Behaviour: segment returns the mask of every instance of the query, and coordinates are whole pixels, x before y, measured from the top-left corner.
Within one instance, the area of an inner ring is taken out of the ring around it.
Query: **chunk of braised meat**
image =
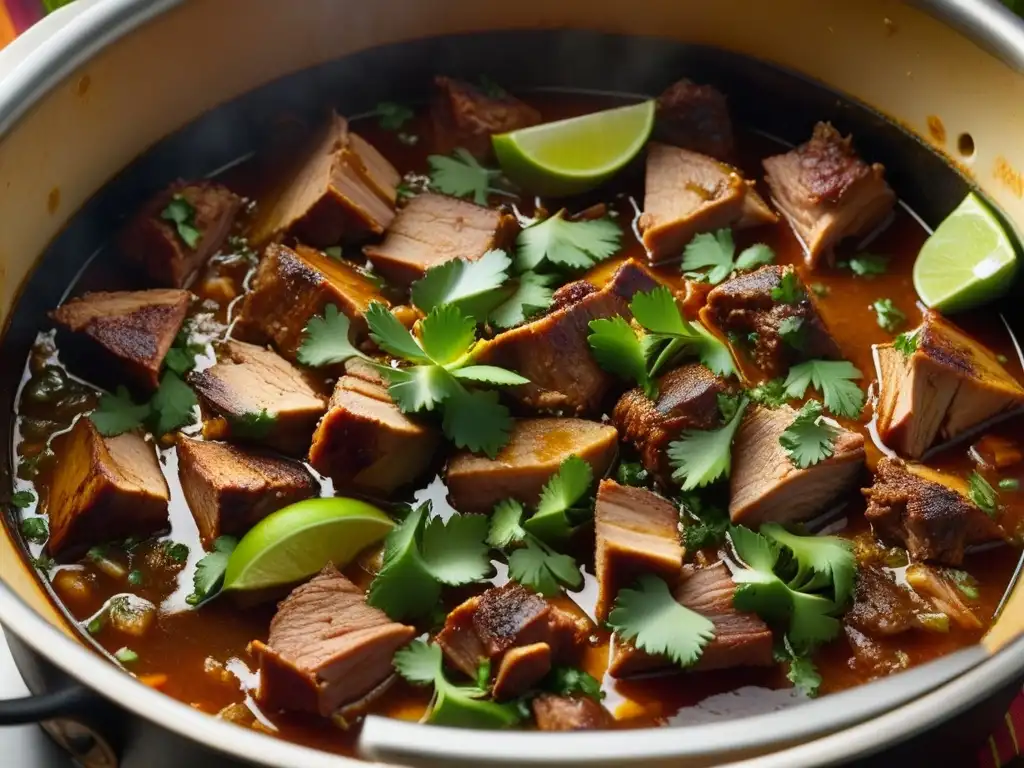
[[[441,631],[436,638],[448,662],[468,676],[475,678],[481,663],[489,660],[496,673],[495,694],[503,698],[512,698],[535,686],[550,670],[552,663],[573,663],[581,652],[590,630],[589,622],[551,604],[542,597],[518,584],[509,583],[501,587],[495,587],[469,599],[450,612]]]
[[[403,285],[408,285],[424,276],[427,270],[454,259],[474,261],[480,258],[489,250],[505,248],[514,235],[515,218],[499,211],[463,200],[434,193],[424,193],[413,198],[400,210],[382,243],[366,246],[363,251],[377,271],[390,281]]]
[[[879,164],[868,165],[857,155],[852,145],[852,137],[844,137],[829,123],[817,123],[810,141],[786,153],[765,159],[766,180],[776,204],[805,246],[808,263],[814,267],[823,255],[830,257],[835,244],[848,237],[866,236],[883,223],[895,205],[896,197],[884,179],[885,169]]]
[[[588,296],[597,292],[599,288],[587,280],[582,279],[567,283],[555,290],[552,296],[552,303],[548,311],[567,308],[581,301]]]
[[[618,435],[613,427],[596,422],[572,418],[516,419],[508,442],[493,459],[462,450],[449,458],[446,480],[453,506],[465,513],[490,513],[498,502],[510,497],[528,505],[537,504],[543,488],[558,470],[561,462],[575,454],[590,464],[595,477],[601,477],[608,470],[617,452]]]
[[[845,615],[845,623],[872,637],[885,637],[903,633],[918,626],[917,614],[928,608],[912,590],[898,584],[890,573],[877,564],[860,564],[853,604]]]
[[[346,239],[358,239],[371,234],[381,234],[389,227],[395,217],[396,189],[402,176],[373,146],[351,131],[345,118],[333,113],[326,123],[312,138],[290,172],[285,183],[271,203],[260,212],[252,231],[252,241],[258,246],[287,236],[318,248],[332,246]]]
[[[970,433],[981,426],[1020,412],[1024,407],[1024,388],[999,362],[994,353],[935,312],[927,312],[923,324],[912,334],[916,347],[908,354],[891,344],[875,346],[879,383],[877,430],[883,442],[906,458],[920,458],[932,447]]]
[[[741,274],[718,285],[708,293],[706,306],[701,312],[702,319],[720,329],[723,333],[749,341],[755,363],[771,378],[784,374],[790,365],[804,360],[820,358],[839,359],[842,353],[818,313],[813,300],[795,272],[782,266],[768,265],[752,272]],[[773,298],[772,291],[779,288],[786,273],[792,274],[796,284],[796,300],[791,303]],[[789,334],[780,333],[785,327],[783,323],[794,327]]]
[[[650,261],[654,263],[679,258],[684,248],[695,235],[731,226],[742,227],[774,222],[778,219],[755,191],[751,182],[744,180],[738,170],[711,157],[687,150],[653,142],[648,146],[643,213],[637,221]]]
[[[229,341],[218,348],[218,362],[209,369],[189,374],[188,379],[205,410],[225,419],[224,431],[230,441],[261,444],[291,455],[303,455],[308,448],[313,430],[325,410],[324,398],[307,382],[300,370],[270,350],[237,341]]]
[[[136,433],[129,432],[113,437],[102,437],[89,417],[81,417],[69,432],[56,439],[54,448],[57,459],[45,506],[49,519],[48,553],[61,559],[75,559],[93,546],[130,537],[146,538],[168,527],[169,489],[161,471],[154,446]]]
[[[1005,538],[998,523],[971,501],[966,483],[962,478],[917,464],[906,463],[899,459],[883,458],[877,466],[873,486],[862,490],[868,502],[865,514],[876,534],[885,541],[905,546],[912,558],[955,566],[961,563],[967,546]]]
[[[255,640],[249,648],[259,663],[260,681],[256,697],[261,706],[270,711],[308,712],[327,717],[346,704],[358,700],[372,691],[393,673],[392,660],[395,652],[415,637],[415,628],[391,621],[384,612],[366,604],[363,592],[329,564],[320,574],[296,588],[281,602],[271,623],[267,644]]]
[[[706,671],[740,667],[770,666],[774,663],[772,631],[757,614],[738,612],[732,604],[737,587],[728,568],[720,562],[705,568],[683,566],[678,586],[674,590],[674,596],[679,603],[712,621],[715,627],[715,638],[705,646],[700,659],[693,667],[693,671]],[[609,666],[609,675],[620,678],[673,668],[673,662],[663,657],[653,656],[626,643],[616,641]]]
[[[870,637],[851,625],[844,625],[843,629],[852,653],[851,668],[867,680],[871,680],[887,676],[906,669],[910,662],[910,657],[893,643]]]
[[[128,223],[119,238],[119,252],[129,264],[143,272],[155,286],[179,288],[222,247],[229,235],[236,215],[242,203],[241,198],[219,183],[208,181],[187,182],[178,181],[152,198]]]
[[[589,348],[590,321],[619,315],[630,319],[629,301],[636,292],[652,290],[660,284],[656,277],[640,264],[632,260],[624,263],[607,285],[538,319],[502,333],[478,345],[475,357],[479,363],[499,366],[514,370],[530,380],[529,384],[508,388],[508,394],[532,410],[543,412],[556,411],[579,415],[598,413],[605,398],[616,384],[616,379],[597,364]]]
[[[135,388],[147,392],[157,389],[162,364],[184,321],[192,298],[189,292],[176,289],[155,289],[143,291],[117,292],[92,292],[70,300],[49,314],[58,326],[74,334],[73,343],[62,347],[62,352],[69,352],[68,365],[85,371],[104,382],[128,383]]]
[[[500,89],[485,89],[464,81],[438,75],[434,80],[435,89],[431,105],[431,111],[434,127],[436,151],[446,154],[459,147],[464,148],[479,158],[486,158],[492,154],[491,136],[538,124],[542,118],[537,110]]]
[[[648,398],[642,389],[636,388],[625,393],[616,404],[613,414],[613,421],[623,441],[632,445],[637,449],[644,467],[666,485],[670,482],[672,471],[666,450],[670,442],[677,439],[684,430],[705,430],[717,427],[720,421],[717,398],[729,390],[728,384],[700,363],[689,363],[665,374],[657,380],[658,394],[654,400]]]
[[[399,410],[388,393],[386,385],[375,370],[362,361],[353,360],[346,363],[346,373],[337,382],[325,416],[317,426],[309,452],[309,462],[318,472],[331,478],[338,488],[376,495],[389,495],[396,489],[420,478],[429,466],[441,441],[437,428],[409,418]]]
[[[734,442],[731,468],[729,513],[733,523],[755,528],[765,522],[791,523],[806,520],[836,504],[857,485],[863,474],[865,463],[864,437],[861,433],[842,429],[834,439],[832,455],[813,465],[802,469],[792,463],[780,442],[780,436],[793,422],[798,412],[786,404],[774,410],[757,405],[745,413]]]
[[[685,78],[669,86],[657,99],[656,134],[662,141],[725,161],[732,161],[734,157],[734,134],[726,97],[712,85],[699,85]]]
[[[389,303],[381,294],[378,285],[348,262],[331,258],[319,251],[300,245],[293,249],[277,244],[271,244],[266,249],[242,306],[234,331],[239,337],[255,343],[272,343],[281,355],[294,362],[302,342],[305,329],[312,318],[323,314],[328,305],[334,305],[351,320],[351,336],[355,343],[366,337],[367,329],[364,314],[372,302],[379,302],[388,307]]]
[[[680,578],[684,551],[679,538],[679,514],[677,508],[666,499],[646,489],[624,486],[607,479],[600,482],[595,511],[595,574],[599,583],[595,614],[599,620],[605,621],[619,590],[631,586],[642,574],[653,573],[674,586]]]
[[[615,719],[605,707],[592,699],[584,697],[561,696],[553,694],[543,694],[533,699],[531,704],[537,728],[542,731],[570,731],[603,730],[614,728]]]
[[[198,440],[179,435],[177,441],[178,471],[186,501],[195,520],[204,544],[209,545],[220,535],[242,536],[255,524],[273,512],[298,501],[318,495],[319,487],[311,474],[300,463],[218,442]]]

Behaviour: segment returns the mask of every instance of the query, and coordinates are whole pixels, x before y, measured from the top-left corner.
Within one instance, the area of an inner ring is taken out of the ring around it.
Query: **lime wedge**
[[[255,590],[293,583],[310,577],[318,572],[329,562],[342,569],[361,551],[384,538],[395,525],[384,512],[369,504],[351,498],[319,498],[298,502],[269,515],[250,530],[241,540],[231,555],[225,573],[223,590]]]
[[[925,243],[917,257],[913,270],[914,287],[925,306],[950,314],[983,304],[999,296],[1010,287],[1016,270],[1017,258],[1011,239],[991,210],[972,192],[939,226]]]
[[[496,155],[505,174],[514,182],[530,192],[541,195],[558,197],[580,193],[596,187],[623,167],[642,149],[652,130],[655,112],[655,101],[646,101],[635,105],[598,112],[493,136],[492,141]]]

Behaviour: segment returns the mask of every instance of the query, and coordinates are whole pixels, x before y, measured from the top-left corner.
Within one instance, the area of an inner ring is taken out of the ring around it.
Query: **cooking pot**
[[[380,100],[421,98],[431,74],[488,74],[516,88],[552,87],[648,94],[682,74],[722,86],[740,120],[790,141],[807,134],[813,121],[830,118],[856,135],[866,154],[886,164],[895,187],[928,224],[939,222],[973,183],[992,201],[1011,228],[1024,232],[1024,150],[1020,106],[1024,101],[1024,25],[997,2],[950,0],[902,4],[893,0],[739,0],[609,3],[539,0],[493,3],[447,0],[304,1],[252,0],[83,0],[52,17],[4,55],[22,59],[0,85],[0,466],[0,498],[10,492],[12,412],[24,358],[35,332],[82,265],[137,202],[175,178],[205,176],[255,150],[281,114],[312,117],[330,103],[353,116]],[[1024,676],[1024,583],[1008,591],[997,623],[982,643],[926,665],[850,691],[752,716],[732,709],[726,696],[701,709],[702,723],[650,730],[556,734],[463,731],[370,717],[359,746],[366,759],[410,765],[676,765],[813,766],[909,754],[949,766],[956,743],[971,749],[1001,718]],[[0,529],[0,619],[34,698],[0,704],[0,724],[44,719],[50,732],[87,765],[206,765],[341,766],[361,763],[288,743],[208,717],[139,683],[95,653],[74,629],[27,561],[10,513]]]

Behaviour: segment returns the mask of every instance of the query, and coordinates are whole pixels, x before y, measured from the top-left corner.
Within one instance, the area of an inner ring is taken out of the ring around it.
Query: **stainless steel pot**
[[[261,126],[282,108],[306,113],[336,101],[349,113],[367,109],[377,98],[415,94],[430,73],[487,70],[509,83],[647,92],[683,73],[723,82],[744,116],[782,136],[805,133],[806,121],[829,116],[853,130],[896,175],[896,185],[929,221],[941,219],[972,180],[1020,233],[1024,230],[1024,154],[1019,107],[1024,101],[1024,26],[995,2],[955,0],[902,4],[889,0],[777,0],[773,3],[635,0],[627,5],[526,0],[498,5],[460,0],[377,0],[373,4],[320,0],[285,5],[274,0],[82,0],[59,29],[18,44],[25,59],[0,85],[0,314],[6,325],[0,348],[0,399],[12,403],[25,345],[45,309],[56,304],[69,279],[133,200],[178,175],[201,176],[257,146]],[[948,751],[950,732],[966,743],[998,722],[1024,674],[1024,585],[1018,585],[984,643],[917,669],[838,695],[772,713],[656,730],[577,734],[466,732],[370,717],[360,743],[366,758],[416,765],[712,765],[746,760],[745,766],[813,766],[867,758],[883,750],[912,748],[919,762],[929,744]],[[336,766],[358,763],[296,746],[210,718],[139,684],[83,645],[26,563],[8,518],[0,535],[0,617],[35,700],[0,704],[0,722],[41,719],[89,764]],[[9,442],[0,419],[0,494],[9,488]],[[46,269],[30,271],[42,253]],[[944,750],[932,762],[950,765]]]

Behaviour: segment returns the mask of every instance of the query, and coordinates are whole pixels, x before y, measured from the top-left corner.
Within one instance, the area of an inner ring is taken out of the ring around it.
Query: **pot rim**
[[[262,765],[359,766],[362,762],[237,728],[141,684],[46,621],[0,580],[0,618],[5,627],[47,660],[135,714],[209,748]],[[829,718],[840,732],[767,756],[735,764],[744,768],[812,765],[868,753],[904,739],[974,704],[1020,675],[1024,667],[1024,638],[1019,638],[989,658],[980,645],[946,658],[959,670],[955,678],[942,677],[932,685],[920,685],[912,702],[891,701],[887,712],[878,715],[863,709],[861,718]],[[616,732],[579,734],[477,733],[370,717],[360,743],[374,754],[505,761],[518,765],[563,759],[572,763],[605,759],[672,759],[695,753],[676,728],[644,729],[635,734]],[[54,87],[108,46],[154,18],[182,4],[185,0],[103,0],[86,9],[29,53],[0,85],[0,139]],[[1024,72],[1024,26],[997,0],[910,0],[1017,70]],[[745,719],[745,723],[786,716],[792,723],[774,743],[814,737],[825,730],[826,717],[805,717],[814,703],[801,705],[798,718],[791,711]],[[845,709],[834,705],[841,696],[850,702],[873,698],[892,680],[904,686],[916,672],[912,671],[827,698],[828,708],[816,707],[816,714]],[[761,728],[749,728],[723,742],[730,750],[744,746],[769,746]],[[684,732],[736,726],[736,722],[688,727]]]

